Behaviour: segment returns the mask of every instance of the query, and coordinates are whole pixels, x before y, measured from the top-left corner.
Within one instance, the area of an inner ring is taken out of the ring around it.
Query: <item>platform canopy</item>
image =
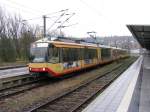
[[[147,49],[150,50],[150,25],[127,25],[128,28],[134,37],[135,38],[136,38],[138,42],[139,42],[142,47]]]

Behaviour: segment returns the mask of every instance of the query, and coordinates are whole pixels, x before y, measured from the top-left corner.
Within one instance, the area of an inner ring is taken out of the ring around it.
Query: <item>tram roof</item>
[[[65,41],[62,39],[61,41],[56,38],[56,39],[51,40],[48,38],[42,38],[42,39],[35,41],[38,42],[45,42],[52,43],[57,47],[62,47],[66,45],[73,46],[77,46],[84,47],[85,46],[89,47],[93,47],[97,48],[96,47],[108,48],[119,49],[117,50],[121,49],[119,50],[125,50],[123,49],[114,47],[103,45],[98,44],[94,43],[85,42],[83,41],[77,42],[73,41],[70,39],[66,41]]]
[[[150,50],[150,25],[127,25],[128,28],[136,40],[140,43],[141,47],[145,48],[149,50]]]

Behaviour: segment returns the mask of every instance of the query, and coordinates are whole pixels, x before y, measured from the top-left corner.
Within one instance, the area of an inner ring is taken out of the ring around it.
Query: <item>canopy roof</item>
[[[134,37],[135,38],[136,38],[138,42],[139,42],[142,47],[147,49],[150,50],[150,26],[148,25],[127,25],[128,28]]]

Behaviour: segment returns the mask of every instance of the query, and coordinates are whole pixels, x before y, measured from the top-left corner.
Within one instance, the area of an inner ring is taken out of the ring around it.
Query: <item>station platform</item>
[[[142,55],[144,56],[141,56],[123,73],[104,91],[92,102],[81,112],[150,112],[150,56]]]

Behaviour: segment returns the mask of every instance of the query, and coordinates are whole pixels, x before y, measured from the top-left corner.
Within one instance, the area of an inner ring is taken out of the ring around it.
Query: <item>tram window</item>
[[[48,62],[53,63],[58,63],[59,61],[59,48],[58,48],[54,46],[50,46],[48,50],[48,54],[49,54],[48,58]]]
[[[62,54],[63,62],[67,62],[69,57],[68,56],[68,50],[70,49],[66,48],[62,48]]]
[[[95,58],[95,49],[91,49],[91,59]]]
[[[73,60],[72,57],[73,59],[73,54],[71,49],[69,47],[67,50],[67,55],[66,53],[67,57],[67,61],[72,61]]]
[[[92,54],[91,59],[98,57],[97,56],[97,54],[96,49],[91,49],[91,56]]]
[[[78,59],[81,60],[83,59],[84,51],[84,50],[85,49],[81,48],[77,50],[78,54]]]
[[[94,58],[93,57],[93,50],[92,49],[88,49],[89,60],[90,59]]]
[[[63,53],[62,55],[63,49],[61,48],[59,48],[59,59],[60,63],[63,62]]]
[[[84,59],[89,59],[89,55],[88,50],[86,47],[84,50]]]
[[[72,50],[70,47],[69,51],[68,56],[69,54],[69,61],[74,61],[75,60],[75,56],[73,55],[75,55],[73,47]]]
[[[106,48],[102,48],[101,51],[101,56],[103,59],[106,58],[110,58],[111,54],[110,49]]]
[[[82,56],[82,54],[80,50],[81,49],[75,48],[61,48],[63,49],[62,52],[63,55],[62,56],[63,62],[74,61],[76,61],[82,58],[81,54]]]
[[[72,61],[77,61],[78,59],[78,49],[76,48],[75,48],[71,49],[71,51]]]
[[[92,59],[97,57],[97,54],[96,49],[91,49],[85,48],[84,51],[84,59]]]
[[[96,48],[95,51],[95,58],[98,58],[98,53]]]

